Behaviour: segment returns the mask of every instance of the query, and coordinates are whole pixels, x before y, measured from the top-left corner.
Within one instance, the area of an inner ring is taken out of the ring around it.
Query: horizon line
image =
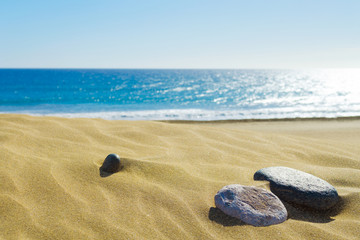
[[[166,67],[162,68],[150,68],[146,67],[142,68],[137,68],[139,67],[133,68],[132,67],[126,68],[121,67],[119,68],[114,68],[98,67],[100,68],[94,67],[61,67],[0,67],[0,70],[317,70],[324,69],[322,70],[329,69],[360,69],[360,67],[320,67],[286,68],[279,68],[281,67],[269,68],[266,67],[262,68],[247,68],[249,67],[243,68],[175,68],[177,67],[171,68]]]

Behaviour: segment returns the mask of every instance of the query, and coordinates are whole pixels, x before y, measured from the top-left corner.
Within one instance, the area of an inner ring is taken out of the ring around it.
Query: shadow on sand
[[[316,210],[293,204],[290,204],[284,201],[282,201],[288,212],[288,219],[291,219],[316,223],[327,223],[331,222],[335,220],[333,217],[337,215],[342,211],[344,207],[344,203],[343,199],[339,196],[339,200],[337,204],[331,208],[327,210]]]
[[[218,208],[211,207],[209,211],[208,216],[210,220],[215,222],[224,226],[238,226],[247,225],[244,222],[236,218],[229,216],[224,213]]]

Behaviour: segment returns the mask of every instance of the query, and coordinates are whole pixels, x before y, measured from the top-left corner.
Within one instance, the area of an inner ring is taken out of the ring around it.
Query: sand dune
[[[0,120],[0,239],[250,239],[359,239],[360,232],[360,120],[325,121],[188,123],[172,123],[148,121],[110,121],[95,119],[70,119],[2,114]],[[265,227],[253,227],[223,215],[214,205],[214,196],[219,189],[226,185],[235,183],[269,189],[267,182],[253,181],[253,175],[258,169],[271,166],[287,166],[310,173],[327,181],[337,189],[342,200],[332,209],[325,212],[317,212],[285,204],[289,213],[289,219],[282,224]],[[99,168],[108,153],[116,153],[123,159],[125,166],[122,171],[106,177],[100,177]]]

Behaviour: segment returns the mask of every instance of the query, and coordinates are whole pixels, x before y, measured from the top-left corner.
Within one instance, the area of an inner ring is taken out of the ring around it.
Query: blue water
[[[153,119],[161,120],[170,119],[193,120],[248,119],[257,119],[323,117],[360,116],[360,69],[312,70],[133,70],[120,69],[116,70],[76,69],[0,69],[0,113],[22,113],[34,115],[49,115],[67,117],[80,117],[114,119]]]

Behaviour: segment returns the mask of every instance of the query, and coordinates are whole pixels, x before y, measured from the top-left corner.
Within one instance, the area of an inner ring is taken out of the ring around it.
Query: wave
[[[345,111],[340,111],[336,108],[332,109],[315,109],[311,108],[303,109],[296,109],[296,111],[292,108],[270,108],[253,110],[215,110],[193,109],[172,109],[150,110],[122,111],[106,111],[72,112],[47,112],[25,111],[17,111],[12,113],[28,114],[34,116],[52,116],[70,118],[99,118],[107,120],[181,120],[202,121],[225,120],[235,120],[258,119],[274,119],[297,118],[330,118],[343,117],[360,116],[360,109],[357,106],[353,109],[348,109]],[[9,113],[8,111],[0,113]]]

